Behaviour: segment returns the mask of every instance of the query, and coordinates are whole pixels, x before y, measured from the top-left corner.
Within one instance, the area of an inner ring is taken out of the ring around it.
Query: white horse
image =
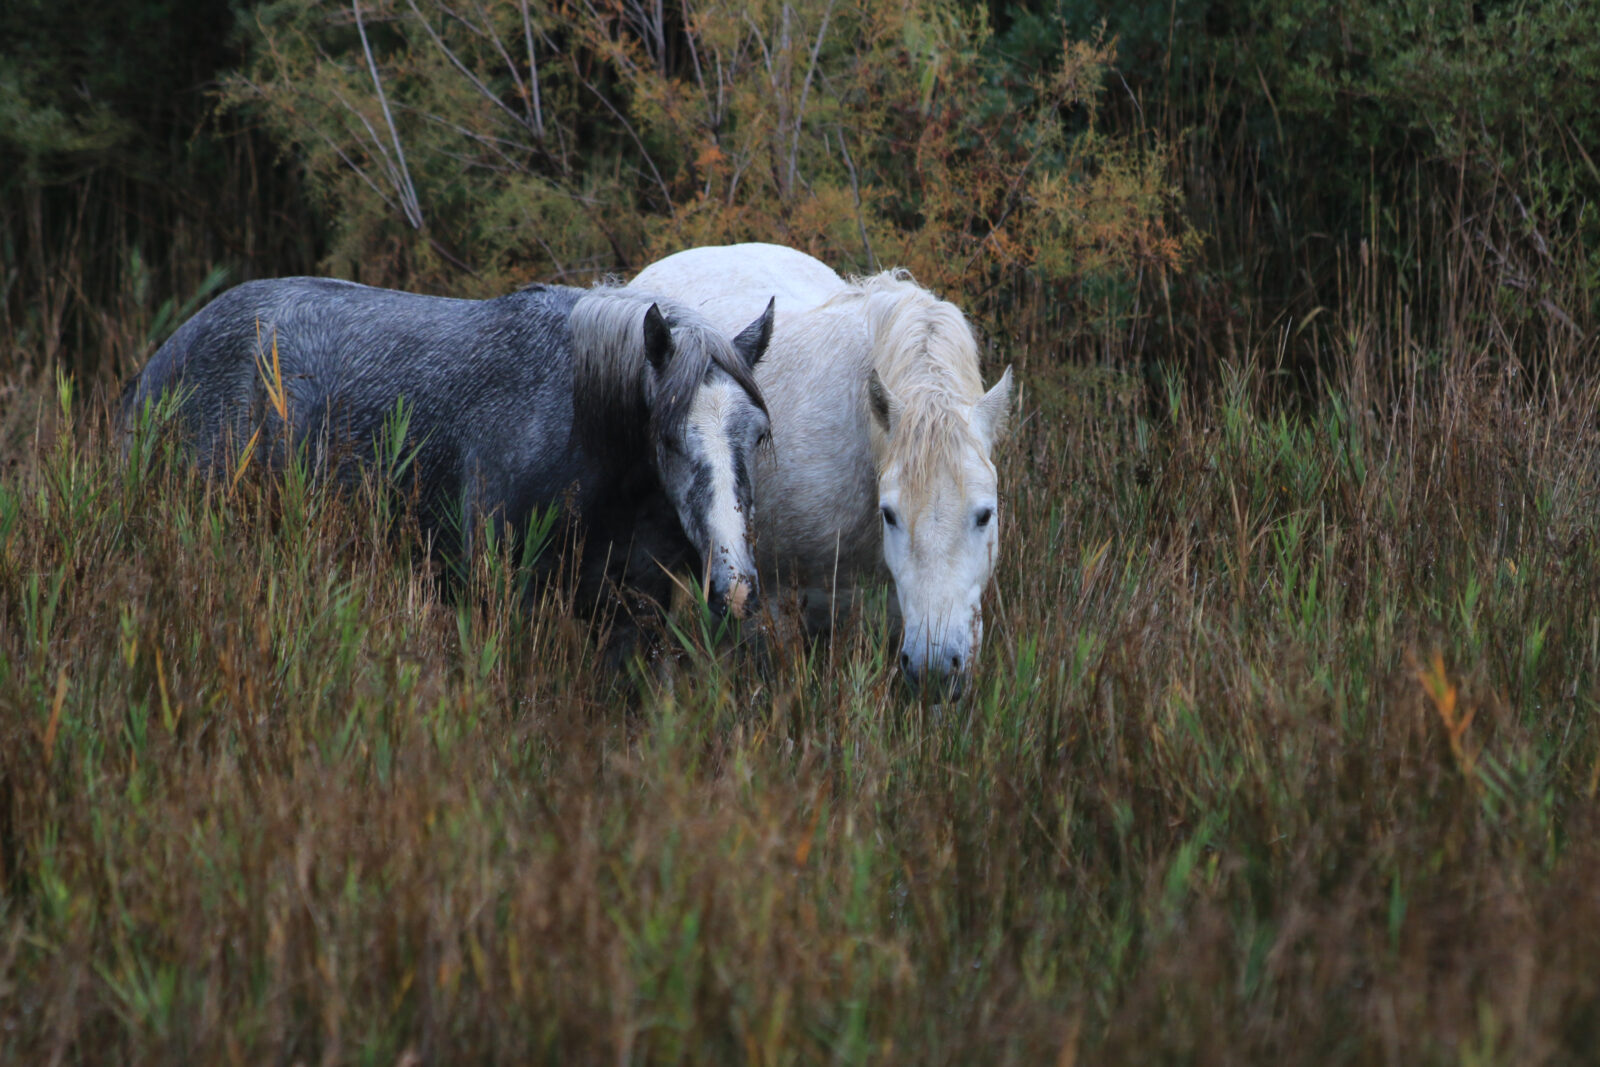
[[[787,247],[756,243],[686,250],[648,266],[631,284],[696,307],[720,329],[739,329],[776,298],[776,314],[769,346],[754,375],[770,409],[773,448],[758,455],[755,499],[759,565],[771,584],[799,580],[811,606],[886,566],[893,578],[904,628],[900,665],[906,677],[956,683],[969,671],[982,642],[981,599],[995,564],[1000,523],[997,476],[991,453],[1011,406],[1011,370],[985,393],[972,329],[960,310],[913,283],[903,270],[847,282],[824,263]]]

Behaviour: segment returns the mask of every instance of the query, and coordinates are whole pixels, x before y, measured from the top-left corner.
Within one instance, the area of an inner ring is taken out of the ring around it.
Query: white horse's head
[[[884,558],[894,581],[905,628],[899,666],[912,683],[933,682],[957,689],[980,650],[983,627],[981,599],[995,566],[1001,520],[996,470],[991,454],[1011,407],[1012,378],[1009,367],[998,383],[973,403],[927,395],[913,399],[895,395],[874,370],[869,385],[869,400],[877,426],[887,437],[878,479]]]

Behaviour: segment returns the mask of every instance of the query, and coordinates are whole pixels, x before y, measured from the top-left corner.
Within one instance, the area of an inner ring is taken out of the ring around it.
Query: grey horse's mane
[[[717,367],[732,377],[764,413],[767,408],[748,366],[726,336],[695,310],[666,298],[603,281],[578,300],[569,319],[573,349],[574,429],[598,454],[637,458],[637,450],[660,438],[679,434],[710,368]],[[643,319],[652,304],[657,306],[671,333],[675,352],[652,390],[644,343]]]

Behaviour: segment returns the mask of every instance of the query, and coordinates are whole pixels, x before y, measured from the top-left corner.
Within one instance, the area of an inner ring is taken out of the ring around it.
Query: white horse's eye
[[[893,528],[897,526],[897,517],[893,508],[885,506],[881,508],[884,523],[889,527]]]
[[[979,529],[987,527],[993,516],[993,509],[988,507],[982,507],[975,513],[975,524]]]

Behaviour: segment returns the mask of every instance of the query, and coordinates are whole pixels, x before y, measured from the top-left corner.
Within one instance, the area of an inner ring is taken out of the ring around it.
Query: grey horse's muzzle
[[[752,618],[759,608],[759,589],[757,580],[753,577],[739,576],[726,581],[713,581],[707,596],[708,607],[719,618],[732,617],[736,619]]]

